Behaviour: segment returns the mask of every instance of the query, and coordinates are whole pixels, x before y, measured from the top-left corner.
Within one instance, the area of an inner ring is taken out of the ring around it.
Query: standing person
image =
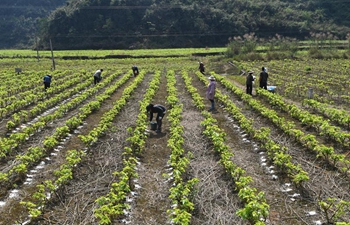
[[[146,108],[148,114],[149,111],[150,115],[150,121],[152,121],[153,117],[153,113],[157,113],[156,119],[157,123],[157,126],[156,133],[161,133],[162,123],[162,119],[163,119],[166,112],[166,108],[163,106],[159,104],[153,105],[154,104],[149,104]]]
[[[135,65],[133,65],[132,68],[134,76],[135,78],[139,73],[139,71],[137,66]]]
[[[94,78],[94,83],[95,85],[101,81],[102,79],[102,75],[101,75],[103,71],[103,69],[100,69],[96,71],[93,76]]]
[[[202,61],[201,63],[200,61],[199,66],[199,70],[204,76],[205,68],[205,67]]]
[[[210,84],[209,82],[207,89],[206,94],[207,99],[211,102],[211,106],[208,111],[215,111],[215,104],[214,99],[216,88],[216,83],[215,78],[214,76],[211,76],[207,78],[210,80]]]
[[[248,94],[252,95],[253,86],[254,78],[253,73],[254,73],[253,71],[249,71],[247,76],[246,79],[246,94]]]
[[[262,67],[262,71],[260,72],[259,79],[259,87],[262,88],[266,89],[267,91],[268,72],[267,74],[265,67]]]
[[[44,86],[45,92],[46,90],[46,89],[50,88],[50,87],[52,76],[51,74],[47,74],[49,75],[45,75],[43,79]]]

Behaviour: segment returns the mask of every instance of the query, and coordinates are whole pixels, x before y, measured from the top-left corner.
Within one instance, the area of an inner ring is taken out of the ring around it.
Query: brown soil
[[[265,193],[267,202],[270,206],[270,213],[266,223],[275,225],[314,224],[318,221],[325,222],[325,218],[320,211],[316,201],[320,198],[324,200],[328,197],[341,197],[349,202],[350,198],[348,193],[349,179],[341,176],[338,172],[331,169],[284,134],[269,121],[251,109],[235,96],[218,84],[218,88],[227,95],[242,111],[245,116],[253,120],[255,129],[265,126],[271,129],[273,140],[287,147],[294,163],[299,163],[304,170],[308,172],[310,179],[301,189],[289,184],[292,183],[270,163],[264,150],[259,148],[253,138],[245,135],[221,103],[217,102],[218,111],[212,115],[218,120],[218,125],[227,135],[226,143],[234,155],[233,159],[235,163],[246,171],[247,175],[253,178],[253,185],[257,190]],[[130,135],[127,131],[127,127],[134,127],[139,110],[139,104],[153,76],[150,72],[136,90],[121,112],[117,115],[110,130],[92,146],[88,148],[87,155],[75,170],[73,180],[59,190],[47,204],[43,216],[31,224],[98,224],[93,212],[98,206],[95,200],[109,192],[112,183],[118,179],[112,173],[121,170],[124,149],[128,144],[127,139]],[[237,216],[236,211],[243,207],[233,182],[219,162],[219,158],[208,139],[202,134],[203,128],[200,124],[204,118],[194,105],[181,77],[181,71],[176,71],[178,96],[183,107],[181,124],[184,128],[184,149],[192,155],[186,176],[190,178],[195,177],[199,179],[194,197],[195,208],[192,214],[191,225],[208,224],[238,224],[245,225],[249,223]],[[172,184],[165,175],[170,172],[168,163],[170,152],[167,143],[170,132],[167,116],[164,117],[162,133],[158,134],[151,131],[144,151],[139,155],[137,170],[139,176],[134,183],[141,187],[135,190],[134,197],[130,199],[131,208],[124,217],[116,218],[112,224],[122,224],[126,223],[138,225],[170,224],[167,210],[171,208],[169,190]],[[11,200],[11,204],[0,208],[0,224],[8,224],[21,223],[27,219],[27,212],[18,205],[20,200],[25,199],[33,188],[20,183],[17,187],[20,193],[18,197]],[[85,147],[78,138],[78,134],[74,133],[66,143],[62,144],[61,156],[48,163],[48,167],[38,175],[42,180],[51,176],[53,169],[58,167],[63,160],[64,152],[71,149],[81,149]],[[87,118],[83,127],[79,133],[86,134],[98,123],[100,118],[121,95],[123,89],[130,84],[126,83],[96,112]],[[75,111],[60,120],[55,122],[44,132],[35,136],[25,148],[39,143],[57,127],[77,112]],[[152,101],[168,107],[166,100],[167,95],[165,74],[162,74],[160,87]],[[192,84],[198,91],[209,108],[209,102],[205,98],[206,84],[202,83],[192,72]],[[9,194],[4,185],[4,196]],[[349,215],[344,215],[343,220],[349,219]]]

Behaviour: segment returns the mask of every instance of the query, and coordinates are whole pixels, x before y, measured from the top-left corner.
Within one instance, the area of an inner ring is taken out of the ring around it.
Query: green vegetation
[[[0,14],[3,19],[0,22],[0,48],[35,48],[38,40],[40,49],[49,49],[51,39],[55,49],[117,49],[164,48],[219,46],[227,45],[228,39],[253,33],[260,39],[270,39],[278,34],[290,38],[303,39],[311,34],[324,32],[333,39],[345,39],[350,30],[350,23],[347,19],[349,15],[349,2],[344,1],[336,2],[321,0],[296,1],[276,0],[261,1],[257,0],[246,1],[240,0],[206,1],[195,0],[183,1],[179,0],[175,1],[163,0],[154,1],[128,0],[123,1],[109,0],[52,0],[48,1],[38,0],[25,1],[21,0],[5,0],[0,3]],[[248,51],[252,46],[246,46]]]
[[[36,41],[36,37],[38,36],[41,22],[56,8],[65,4],[66,0],[1,0],[0,5],[0,49],[9,48],[29,48],[35,45]]]
[[[25,177],[32,168],[57,148],[62,140],[71,135],[81,142],[77,149],[65,152],[65,161],[52,170],[52,175],[35,187],[20,204],[27,209],[33,223],[44,218],[53,208],[59,195],[65,202],[65,193],[58,195],[68,185],[82,179],[76,172],[80,167],[81,160],[97,149],[98,142],[106,141],[111,132],[117,137],[119,128],[114,126],[122,121],[116,117],[126,109],[129,102],[137,102],[137,119],[126,130],[130,133],[122,140],[126,143],[120,152],[120,166],[113,168],[112,180],[91,201],[95,205],[89,209],[97,224],[111,224],[127,216],[127,210],[133,207],[130,200],[134,195],[138,178],[143,179],[138,173],[139,158],[150,147],[147,143],[151,138],[146,131],[149,122],[145,107],[156,95],[158,88],[167,88],[166,103],[169,107],[166,119],[169,125],[166,147],[172,151],[168,163],[173,173],[164,173],[170,187],[167,196],[172,207],[167,209],[169,221],[175,224],[189,224],[198,211],[196,200],[197,184],[203,182],[195,177],[189,165],[193,155],[184,144],[187,140],[181,122],[184,114],[183,103],[185,97],[201,115],[201,129],[196,135],[202,134],[210,141],[204,153],[214,152],[218,163],[226,173],[224,178],[241,203],[235,207],[237,216],[251,224],[260,225],[269,223],[277,208],[275,204],[288,196],[279,192],[274,196],[264,190],[274,186],[272,181],[263,187],[251,175],[256,177],[249,166],[241,167],[239,155],[224,124],[228,124],[226,118],[232,118],[245,134],[267,153],[269,163],[273,164],[278,174],[273,180],[292,182],[297,190],[314,191],[315,170],[327,172],[327,177],[323,178],[317,174],[317,178],[326,179],[335,176],[345,180],[349,178],[350,164],[347,152],[349,148],[349,125],[348,104],[350,100],[348,67],[348,60],[294,60],[234,61],[238,68],[259,71],[262,65],[268,67],[270,75],[269,82],[278,86],[278,92],[274,94],[262,89],[255,90],[256,96],[247,95],[234,79],[244,82],[244,76],[226,73],[222,75],[227,59],[223,57],[193,57],[191,53],[225,51],[221,49],[129,50],[135,55],[141,56],[146,55],[164,56],[164,58],[125,59],[63,60],[63,56],[83,54],[103,57],[110,54],[129,54],[129,51],[57,51],[57,69],[53,71],[54,85],[44,93],[42,89],[42,75],[47,72],[46,68],[51,64],[50,59],[44,58],[38,61],[26,57],[35,51],[5,51],[3,62],[9,68],[19,65],[27,67],[22,74],[14,74],[13,70],[5,70],[0,73],[4,81],[0,90],[1,118],[6,119],[8,131],[18,130],[0,138],[0,156],[4,161],[21,150],[32,135],[39,135],[39,131],[53,125],[55,132],[41,138],[41,142],[18,154],[11,165],[7,165],[8,171],[0,173],[0,184],[23,188],[22,184],[12,182],[17,178]],[[317,205],[317,212],[323,214],[323,221],[334,224],[345,224],[349,217],[349,197],[330,189],[309,201],[307,208]],[[218,84],[216,97],[226,117],[207,112],[203,95],[208,79],[197,71],[199,58],[206,63],[207,73],[216,77]],[[236,57],[252,53],[264,58],[273,52],[293,52],[281,43],[275,47],[260,46],[253,37]],[[96,112],[100,112],[97,121],[86,128],[83,134],[73,131]],[[105,68],[103,80],[98,85],[92,85],[92,74],[95,68]],[[309,159],[301,159],[287,142],[297,142],[299,154],[314,153]],[[21,128],[24,124],[56,105],[56,110]],[[136,62],[142,72],[136,77],[132,76],[131,67]],[[305,99],[308,86],[314,88],[314,99]],[[11,54],[20,55],[24,58],[11,59]],[[258,120],[264,120],[265,126],[259,127]],[[77,109],[69,118],[63,116]],[[284,137],[282,142],[277,136],[277,132]],[[121,93],[111,101],[111,95]],[[324,167],[313,166],[311,171],[309,165],[323,165]],[[134,95],[138,91],[140,102]],[[299,101],[304,100],[302,110]],[[346,108],[336,110],[334,106]],[[319,51],[333,51],[325,48]],[[294,207],[291,202],[287,209]],[[180,88],[187,90],[180,93]],[[185,56],[172,57],[177,54]],[[222,65],[214,68],[216,63]],[[265,176],[262,171],[259,177]]]

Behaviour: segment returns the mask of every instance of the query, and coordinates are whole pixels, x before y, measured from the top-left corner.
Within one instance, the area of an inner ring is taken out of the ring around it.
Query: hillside
[[[31,46],[35,43],[35,38],[39,33],[41,20],[46,17],[54,10],[58,7],[65,4],[65,0],[1,0],[0,5],[0,49],[9,48],[27,48]]]
[[[155,48],[223,46],[227,43],[229,38],[254,32],[258,38],[269,38],[276,34],[301,39],[309,36],[310,32],[330,32],[343,40],[350,31],[350,14],[347,9],[350,3],[346,1],[339,1],[311,0],[307,1],[295,0],[270,0],[266,1],[252,0],[206,0],[159,0],[155,1],[147,0],[89,0],[49,1],[33,0],[29,3],[23,3],[19,0],[14,3],[1,3],[1,9],[6,15],[2,21],[7,26],[0,26],[3,32],[0,36],[0,48],[15,46],[35,46],[34,38],[37,33],[40,38],[40,48],[48,49],[51,38],[55,49],[98,49]],[[44,18],[53,8],[57,8],[49,16]],[[11,29],[9,33],[4,31]]]

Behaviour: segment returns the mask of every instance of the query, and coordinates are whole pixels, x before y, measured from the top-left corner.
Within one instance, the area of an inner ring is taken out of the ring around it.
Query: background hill
[[[26,48],[34,46],[35,41],[35,37],[39,34],[40,26],[41,21],[48,16],[50,12],[56,9],[56,8],[65,4],[65,0],[0,0],[0,49],[9,48]]]
[[[330,32],[338,38],[344,39],[350,31],[350,13],[348,9],[350,5],[350,1],[346,0],[329,1],[325,0],[268,0],[264,1],[256,0],[162,0],[73,0],[66,1],[58,0],[48,0],[14,1],[2,0],[0,4],[1,13],[0,19],[1,23],[0,48],[35,46],[35,36],[40,37],[39,48],[49,49],[49,40],[51,39],[55,49],[89,49],[134,48],[208,47],[223,46],[228,43],[229,38],[254,32],[256,37],[263,38],[269,38],[276,34],[303,39],[311,33]]]

